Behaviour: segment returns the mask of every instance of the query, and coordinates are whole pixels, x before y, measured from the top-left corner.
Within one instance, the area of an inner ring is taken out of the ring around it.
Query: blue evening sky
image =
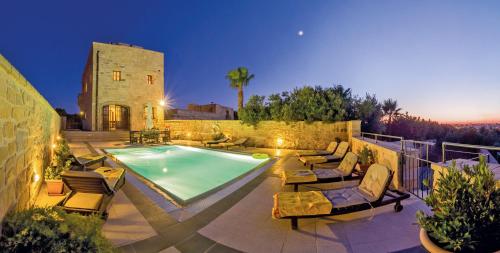
[[[235,107],[237,102],[236,91],[229,88],[225,75],[228,70],[240,66],[247,66],[256,77],[245,91],[246,98],[253,94],[266,95],[304,85],[322,85],[341,84],[352,89],[355,94],[375,93],[379,99],[396,98],[403,109],[413,114],[441,121],[500,119],[500,1],[269,1],[239,1],[233,0],[179,1],[29,1],[3,1],[1,8],[0,52],[23,73],[54,107],[64,107],[70,112],[78,112],[76,98],[81,88],[80,80],[91,42],[122,42],[138,45],[165,53],[166,91],[178,107],[184,107],[188,103],[205,103],[214,102]],[[297,36],[299,30],[305,31],[303,36]]]

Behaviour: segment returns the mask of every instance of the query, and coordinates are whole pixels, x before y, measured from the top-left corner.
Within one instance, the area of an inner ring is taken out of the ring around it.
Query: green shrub
[[[51,163],[46,169],[44,175],[45,179],[52,180],[61,179],[60,175],[65,171],[70,169],[72,162],[70,149],[65,139],[61,138],[56,143],[54,150],[54,155],[52,159]]]
[[[433,214],[427,216],[421,210],[417,214],[417,218],[420,225],[438,245],[446,249],[461,252],[475,251],[480,252],[490,252],[500,249],[500,196],[500,190],[496,188],[493,174],[489,169],[484,159],[481,159],[478,165],[471,167],[465,166],[462,172],[457,169],[455,164],[448,168],[447,173],[442,173],[435,190],[425,200],[426,204],[431,207]]]
[[[266,107],[264,103],[265,97],[261,96],[253,95],[249,99],[245,107],[241,109],[241,112],[238,112],[239,117],[243,123],[254,126],[257,126],[258,122],[269,119],[269,114]]]
[[[374,163],[374,156],[373,151],[369,149],[367,145],[366,144],[363,148],[358,151],[358,153],[360,164],[365,165],[369,165],[373,163]]]
[[[74,213],[67,213],[59,208],[32,208],[25,210],[11,213],[6,216],[3,222],[0,238],[0,249],[4,252],[109,252],[113,252],[113,248],[107,239],[102,235],[101,230],[103,221],[97,216],[84,216]]]

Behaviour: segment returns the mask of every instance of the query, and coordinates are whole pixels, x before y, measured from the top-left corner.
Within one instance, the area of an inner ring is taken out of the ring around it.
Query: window
[[[147,75],[147,83],[150,85],[154,84],[153,83],[153,79],[152,75]]]
[[[113,81],[120,81],[121,79],[121,71],[113,71]]]
[[[155,119],[156,119],[156,107],[152,107],[152,118]]]
[[[87,82],[85,82],[84,85],[84,93],[87,93],[88,89]]]

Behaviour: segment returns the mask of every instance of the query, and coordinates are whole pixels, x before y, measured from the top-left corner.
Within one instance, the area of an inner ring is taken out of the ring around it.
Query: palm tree
[[[383,102],[382,109],[384,116],[387,116],[388,120],[388,125],[390,125],[391,124],[393,119],[397,116],[400,115],[400,112],[402,109],[398,107],[397,102],[396,100],[393,100],[389,98]]]
[[[226,77],[230,82],[230,87],[238,89],[238,112],[240,112],[243,107],[244,100],[243,91],[243,87],[248,85],[250,80],[254,78],[254,75],[249,73],[248,69],[244,67],[239,67],[236,69],[232,70],[227,73]]]

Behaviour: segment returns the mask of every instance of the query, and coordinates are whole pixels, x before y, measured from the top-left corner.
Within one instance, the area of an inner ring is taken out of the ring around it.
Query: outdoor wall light
[[[56,137],[57,140],[60,140],[61,138],[60,134],[59,136],[58,134]]]
[[[164,100],[160,100],[159,103],[160,106],[165,106],[165,101]]]
[[[56,144],[52,144],[51,146],[53,149],[56,148]]]
[[[40,180],[40,176],[36,173],[34,175],[34,182],[38,182]]]
[[[284,141],[282,138],[278,137],[276,141],[277,146],[279,147],[283,145]]]

